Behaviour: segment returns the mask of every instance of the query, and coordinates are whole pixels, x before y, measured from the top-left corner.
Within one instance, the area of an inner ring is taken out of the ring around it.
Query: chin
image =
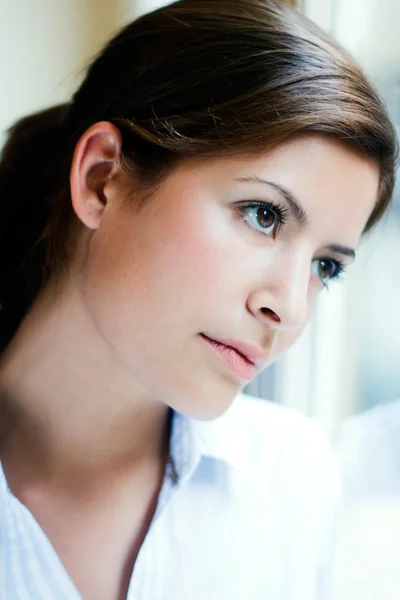
[[[219,417],[225,413],[231,405],[237,395],[244,388],[244,382],[241,386],[239,382],[227,381],[223,379],[219,382],[211,382],[207,385],[201,384],[190,384],[186,390],[181,389],[174,394],[173,392],[168,404],[176,411],[195,419],[204,421],[213,420]]]

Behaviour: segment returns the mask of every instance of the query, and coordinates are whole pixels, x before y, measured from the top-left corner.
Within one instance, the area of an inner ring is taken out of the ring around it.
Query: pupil
[[[333,266],[330,262],[326,261],[321,261],[319,271],[320,269],[320,275],[322,278],[326,278],[331,276],[332,274]]]
[[[257,219],[261,227],[266,228],[268,228],[274,225],[275,219],[273,212],[266,208],[259,208],[257,211]]]

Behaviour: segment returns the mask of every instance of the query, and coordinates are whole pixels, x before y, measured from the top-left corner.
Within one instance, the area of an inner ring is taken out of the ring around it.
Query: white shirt
[[[223,416],[211,422],[200,422],[174,413],[171,436],[171,453],[174,466],[167,469],[155,516],[136,561],[127,596],[128,600],[323,600],[329,597],[323,579],[329,556],[332,511],[336,496],[336,476],[327,442],[318,425],[297,413],[241,394]],[[0,469],[0,600],[82,600],[48,540],[31,514],[8,490],[4,474]]]

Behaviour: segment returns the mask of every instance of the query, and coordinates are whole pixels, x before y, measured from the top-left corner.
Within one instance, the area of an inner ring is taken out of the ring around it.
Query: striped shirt
[[[211,422],[200,422],[174,413],[171,431],[171,463],[167,468],[154,517],[135,564],[126,600],[324,600],[329,597],[324,581],[329,555],[332,510],[336,496],[336,477],[328,445],[318,425],[298,413],[240,394],[226,414]],[[47,538],[32,515],[9,490],[0,465],[0,600],[78,600],[82,599]]]

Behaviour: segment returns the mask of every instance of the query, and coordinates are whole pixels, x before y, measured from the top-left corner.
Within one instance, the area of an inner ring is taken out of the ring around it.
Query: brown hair
[[[266,150],[301,132],[319,132],[341,139],[378,163],[381,171],[379,197],[366,229],[370,229],[384,213],[392,195],[397,147],[393,127],[376,92],[350,56],[326,34],[292,8],[270,0],[182,0],[140,18],[123,29],[104,49],[89,68],[86,78],[69,104],[52,108],[19,121],[11,130],[0,162],[0,331],[5,345],[12,336],[27,309],[50,272],[63,268],[67,260],[66,244],[74,217],[68,189],[68,174],[74,147],[81,134],[92,124],[103,119],[113,122],[123,134],[122,157],[127,168],[136,170],[136,178],[150,187],[183,157],[202,155],[214,156]]]

